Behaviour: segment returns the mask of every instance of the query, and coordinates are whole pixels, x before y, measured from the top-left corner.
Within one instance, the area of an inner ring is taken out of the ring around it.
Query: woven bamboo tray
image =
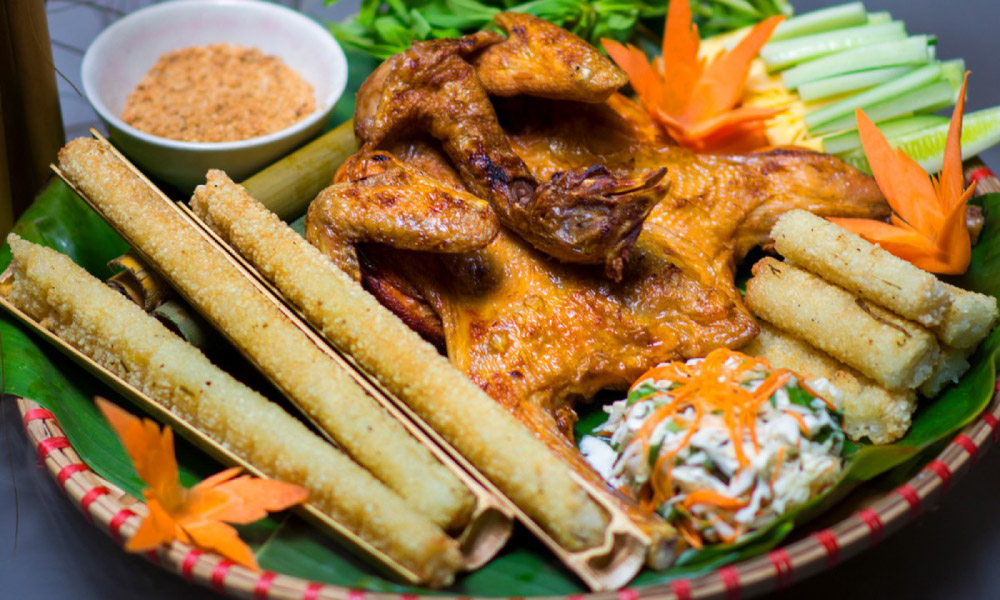
[[[1000,378],[996,379],[990,403],[975,421],[962,430],[910,480],[831,526],[757,557],[717,569],[699,577],[676,579],[668,583],[592,594],[565,596],[565,600],[689,600],[746,598],[781,589],[833,567],[873,546],[906,525],[939,500],[990,446],[1000,441]],[[132,536],[147,513],[146,505],[95,474],[78,456],[53,415],[31,399],[16,398],[28,437],[42,462],[62,490],[91,523],[108,533],[121,546]],[[186,579],[235,598],[262,600],[416,600],[413,594],[376,593],[305,580],[272,571],[253,572],[216,555],[177,541],[145,554],[148,560]],[[977,184],[977,193],[1000,192],[1000,180],[982,163],[971,160],[965,173],[968,180]],[[435,595],[442,600],[474,600],[469,597]]]

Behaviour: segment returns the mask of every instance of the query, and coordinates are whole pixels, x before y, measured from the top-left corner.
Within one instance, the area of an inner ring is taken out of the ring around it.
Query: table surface
[[[7,398],[0,402],[0,581],[0,598],[71,598],[80,600],[125,598],[205,600],[218,597],[123,551],[103,533],[89,524],[60,492],[38,460],[25,435],[14,402]],[[992,450],[935,506],[902,531],[842,565],[772,596],[776,598],[856,599],[907,598],[919,599],[1000,598],[1000,575],[995,566],[1000,557],[1000,519],[996,515],[1000,486],[1000,452]],[[866,0],[869,10],[888,10],[907,23],[910,32],[932,32],[938,36],[941,58],[964,57],[973,75],[970,80],[968,111],[1000,104],[1000,65],[994,59],[995,31],[1000,25],[1000,2],[993,0]],[[56,65],[69,81],[59,81],[68,136],[84,135],[95,118],[69,82],[78,81],[80,53],[98,31],[126,11],[148,4],[147,0],[49,0],[48,5]],[[289,2],[320,18],[336,18],[353,10],[356,0],[325,8],[319,0]],[[834,4],[829,0],[794,0],[799,12]],[[983,154],[988,164],[1000,165],[1000,148]]]

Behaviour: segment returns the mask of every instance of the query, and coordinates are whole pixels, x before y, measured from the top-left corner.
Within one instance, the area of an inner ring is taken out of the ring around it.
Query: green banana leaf
[[[685,553],[674,567],[663,572],[645,571],[635,580],[635,585],[653,584],[681,576],[690,578],[720,566],[760,554],[782,542],[797,526],[862,483],[896,468],[902,469],[973,420],[988,403],[993,387],[997,356],[1000,351],[1000,331],[995,331],[975,354],[969,374],[935,400],[924,403],[914,417],[912,428],[902,440],[887,446],[851,446],[843,480],[833,491],[737,544]],[[97,394],[128,405],[126,401],[4,314],[0,316],[0,340],[4,393],[33,399],[54,412],[80,456],[100,475],[137,497],[143,487],[112,431],[96,411],[92,400]],[[263,567],[309,579],[360,589],[403,592],[423,591],[393,583],[294,516],[277,516],[241,530]],[[105,263],[128,250],[126,244],[62,182],[54,179],[19,221],[14,230],[24,238],[59,249],[100,279],[111,275]],[[530,596],[584,592],[579,582],[524,532],[518,532],[506,550],[483,569],[462,577],[450,591],[462,595]],[[980,198],[986,221],[981,243],[974,249],[970,270],[954,283],[985,293],[1000,295],[1000,194]],[[177,443],[183,483],[190,485],[221,467],[191,445]],[[596,402],[578,423],[578,434],[588,433],[605,418]],[[10,262],[9,246],[0,247],[0,269]]]

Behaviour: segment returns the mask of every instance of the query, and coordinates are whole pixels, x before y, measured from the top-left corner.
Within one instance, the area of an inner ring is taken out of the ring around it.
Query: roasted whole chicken
[[[617,67],[586,42],[545,21],[522,14],[500,14],[496,21],[508,36],[484,32],[458,39],[417,43],[376,70],[358,93],[355,126],[362,149],[340,168],[334,182],[310,205],[306,236],[416,330],[445,350],[451,361],[589,478],[597,478],[572,443],[573,403],[606,388],[624,388],[648,368],[665,361],[701,356],[718,347],[739,347],[757,336],[758,328],[734,283],[736,265],[751,249],[767,242],[770,228],[783,212],[799,207],[826,216],[882,218],[890,212],[873,180],[827,154],[785,148],[745,155],[697,155],[674,144],[639,105],[617,92],[628,81]]]

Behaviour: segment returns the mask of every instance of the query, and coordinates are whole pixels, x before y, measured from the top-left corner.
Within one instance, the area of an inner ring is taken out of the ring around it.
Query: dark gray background
[[[25,436],[14,403],[4,399],[0,408],[0,599],[70,599],[88,600],[125,598],[198,600],[218,597],[121,551],[107,536],[89,524],[61,493],[38,461]],[[836,600],[898,598],[929,599],[1000,598],[1000,517],[1000,452],[993,450],[981,459],[972,473],[957,483],[941,503],[885,542],[836,568],[773,596],[780,599],[811,598]],[[1000,0],[867,0],[869,10],[891,10],[896,17],[906,21],[910,31],[937,34],[941,58],[964,57],[973,73],[969,91],[969,111],[1000,103],[1000,68],[994,52],[996,31],[1000,24]],[[827,0],[795,0],[799,12],[834,4]],[[63,35],[79,34],[82,21],[62,20]],[[989,164],[1000,165],[1000,150],[994,149],[984,155]],[[134,7],[139,1],[109,2],[115,11]],[[350,9],[353,2],[346,2],[325,13],[334,16]],[[80,103],[68,91],[66,103]],[[320,11],[316,1],[309,12]]]

